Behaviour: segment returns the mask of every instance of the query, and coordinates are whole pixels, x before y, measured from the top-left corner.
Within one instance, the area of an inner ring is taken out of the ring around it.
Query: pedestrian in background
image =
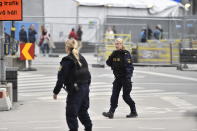
[[[123,100],[129,105],[131,113],[126,116],[127,118],[136,117],[138,116],[136,109],[135,103],[130,96],[130,93],[132,89],[132,85],[131,78],[133,74],[134,67],[133,67],[131,55],[129,51],[125,50],[125,48],[123,44],[123,40],[119,38],[118,37],[115,41],[115,44],[116,50],[112,52],[112,53],[109,57],[106,62],[107,65],[110,66],[113,71],[113,73],[115,77],[115,79],[113,83],[112,96],[111,94],[110,104],[111,106],[108,112],[103,112],[103,116],[113,119],[115,111],[118,105],[118,100],[121,89],[123,89]]]
[[[82,47],[82,34],[83,36],[82,26],[80,24],[77,31],[77,36],[78,46],[79,52]]]
[[[105,33],[105,38],[106,40],[112,42],[110,41],[114,40],[114,33],[111,27],[108,27]]]
[[[143,28],[140,33],[140,42],[145,43],[143,42],[147,42],[147,32],[145,28]]]
[[[46,56],[44,55],[49,54],[49,45],[50,39],[50,35],[47,30],[46,27],[43,33],[43,40],[42,47],[41,47],[43,55]]]
[[[37,32],[35,29],[35,28],[34,24],[31,24],[28,30],[28,39],[29,43],[31,43],[35,44],[36,40],[36,36]]]
[[[151,28],[149,27],[151,26],[147,26],[147,36],[148,40],[151,40],[152,39],[152,35],[153,33]]]
[[[160,39],[163,39],[163,33],[164,31],[161,25],[159,23],[157,26],[160,32],[161,32]]]
[[[78,40],[77,35],[74,28],[72,28],[70,32],[68,37],[69,39],[73,39],[77,40],[77,38]]]
[[[161,32],[158,26],[155,26],[155,29],[153,35],[156,40],[160,40],[161,38]]]
[[[20,30],[19,33],[19,39],[20,43],[27,43],[27,33],[25,29],[25,27],[26,26],[22,25]]]
[[[79,119],[84,126],[85,127],[85,131],[92,131],[92,123],[88,112],[89,104],[89,87],[91,80],[91,76],[88,67],[88,65],[85,59],[78,51],[78,45],[77,41],[73,39],[70,39],[66,41],[65,45],[65,49],[68,56],[64,57],[61,61],[60,64],[60,68],[58,74],[58,79],[55,87],[53,91],[54,94],[53,97],[56,101],[58,95],[60,91],[65,85],[65,89],[68,93],[66,103],[66,118],[68,126],[70,130],[68,131],[78,131],[78,122],[77,118],[80,118]]]
[[[36,32],[34,24],[31,24],[28,30],[28,42],[33,44],[34,48],[34,54],[35,52],[35,47],[36,49],[35,43],[36,45],[36,40],[37,30]],[[30,60],[28,60],[30,67],[32,65],[32,61]],[[36,55],[35,54],[35,56],[36,56]]]
[[[116,36],[117,32],[116,28],[113,24],[112,30],[114,34],[114,38],[117,38],[117,34]]]

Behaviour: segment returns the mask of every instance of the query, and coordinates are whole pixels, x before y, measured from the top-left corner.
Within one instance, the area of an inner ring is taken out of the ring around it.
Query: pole
[[[79,8],[80,4],[77,2],[76,15],[76,30],[78,28],[79,22]]]
[[[14,40],[15,42],[15,29],[16,31],[15,25],[15,21],[12,21],[11,32],[11,39],[10,44],[11,42],[11,48],[10,46],[11,50],[11,55],[15,55],[16,51],[15,45],[16,47]]]
[[[5,68],[4,53],[4,47],[3,36],[4,32],[3,21],[0,21],[0,84],[4,84],[6,80],[6,73]]]

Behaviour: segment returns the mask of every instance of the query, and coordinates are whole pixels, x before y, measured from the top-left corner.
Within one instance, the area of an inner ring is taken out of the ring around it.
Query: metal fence
[[[139,42],[139,38],[141,30],[144,28],[146,29],[148,27],[154,32],[156,26],[159,25],[162,27],[163,31],[163,39],[197,39],[197,18],[191,18],[193,17],[188,18],[184,17],[185,18],[167,18],[151,17],[153,18],[147,17],[116,17],[108,16],[105,20],[105,25],[111,26],[115,25],[117,30],[117,32],[126,33],[128,33],[132,35],[132,41],[135,42]],[[153,36],[152,39],[154,39]]]
[[[63,41],[67,38],[70,31],[73,28],[77,29],[77,25],[82,25],[83,33],[83,37],[84,41],[90,42],[94,42],[94,43],[102,41],[104,39],[104,35],[107,28],[110,27],[115,26],[117,32],[115,33],[120,34],[128,34],[132,36],[132,42],[136,42],[135,43],[139,42],[139,35],[142,29],[145,28],[150,27],[154,33],[155,27],[156,25],[160,25],[162,27],[163,31],[163,39],[197,39],[197,18],[162,18],[156,17],[152,18],[148,17],[117,17],[107,16],[107,17],[102,24],[101,21],[99,18],[93,18],[89,17],[85,18],[67,17],[32,17],[28,16],[30,17],[24,17],[24,20],[22,21],[15,22],[16,30],[16,34],[14,35],[18,36],[17,32],[18,33],[22,24],[26,25],[26,30],[28,29],[30,24],[32,24],[32,23],[36,25],[36,29],[38,33],[38,38],[40,34],[40,29],[41,25],[45,25],[45,26],[53,37],[54,41]],[[9,32],[7,33],[10,34],[10,31],[11,25],[5,23],[10,23],[8,22],[4,22],[5,27],[5,32]],[[45,20],[41,21],[41,18]]]
[[[104,47],[108,48],[106,44],[111,44],[114,41],[108,41],[108,43],[105,42],[106,32],[108,27],[115,27],[116,31],[115,36],[120,37],[124,37],[123,34],[130,38],[126,42],[126,44],[130,44],[133,48],[139,46],[139,45],[144,46],[150,42],[144,44],[140,42],[140,33],[143,27],[144,28],[150,27],[154,33],[155,25],[160,25],[163,30],[163,40],[167,40],[167,42],[163,42],[161,46],[165,45],[171,48],[169,45],[174,41],[174,43],[178,42],[180,46],[184,48],[191,47],[196,47],[197,33],[197,19],[193,18],[152,18],[147,17],[143,18],[139,17],[115,17],[107,16],[103,24],[99,18],[95,18],[87,17],[87,18],[53,17],[54,18],[43,17],[44,20],[40,21],[41,17],[25,17],[23,21],[19,21],[15,22],[16,31],[15,32],[15,38],[18,42],[18,38],[21,25],[25,25],[27,32],[30,25],[34,24],[38,33],[37,38],[37,42],[38,44],[40,39],[41,33],[41,26],[44,25],[50,34],[53,42],[63,42],[68,39],[68,35],[72,28],[75,28],[76,31],[79,24],[80,26],[81,24],[83,33],[82,40],[98,47],[95,53],[99,53],[99,45],[105,45]],[[5,31],[9,36],[11,27],[8,21],[4,23]],[[176,64],[178,58],[173,58],[167,56],[168,58],[168,63],[173,63],[174,60]],[[9,49],[13,45],[6,44]],[[105,57],[106,59],[106,54],[110,54],[106,50]],[[167,50],[166,51],[168,53],[172,53]],[[154,40],[153,36],[151,40]],[[174,46],[174,44],[171,45]]]

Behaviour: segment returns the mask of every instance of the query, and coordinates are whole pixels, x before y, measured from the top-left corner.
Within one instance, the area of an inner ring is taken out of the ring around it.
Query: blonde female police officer
[[[110,66],[113,71],[113,73],[115,77],[115,79],[113,83],[112,95],[110,100],[111,106],[108,112],[103,112],[103,116],[110,118],[113,118],[116,107],[117,109],[118,104],[118,100],[120,91],[123,86],[123,100],[129,105],[131,112],[126,116],[127,118],[136,117],[138,116],[136,109],[135,102],[131,99],[130,94],[132,87],[131,76],[132,78],[134,68],[132,64],[132,60],[131,55],[129,52],[130,51],[125,50],[125,48],[123,44],[123,40],[119,38],[118,37],[115,41],[115,44],[116,50],[112,52],[112,53],[109,57],[106,62],[107,65]]]
[[[78,123],[77,116],[81,122],[85,127],[85,131],[92,131],[92,123],[90,117],[88,113],[89,103],[89,86],[91,81],[91,77],[90,73],[88,69],[88,65],[85,59],[82,55],[78,53],[77,45],[78,47],[78,45],[76,40],[72,39],[73,40],[67,40],[65,44],[66,53],[69,55],[65,57],[61,60],[60,65],[60,69],[58,73],[58,79],[55,87],[53,91],[54,95],[53,96],[54,99],[57,99],[57,96],[61,89],[61,88],[65,86],[66,91],[68,92],[66,104],[66,118],[68,126],[70,130],[71,131],[78,131]]]

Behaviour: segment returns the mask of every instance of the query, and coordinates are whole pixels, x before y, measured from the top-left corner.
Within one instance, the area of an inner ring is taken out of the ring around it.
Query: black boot
[[[86,130],[84,131],[92,131],[92,127],[88,127],[84,129]]]
[[[134,118],[138,116],[137,112],[132,112],[128,115],[125,116],[128,118]]]
[[[103,116],[107,117],[111,119],[113,119],[114,115],[114,113],[110,112],[103,112]]]

